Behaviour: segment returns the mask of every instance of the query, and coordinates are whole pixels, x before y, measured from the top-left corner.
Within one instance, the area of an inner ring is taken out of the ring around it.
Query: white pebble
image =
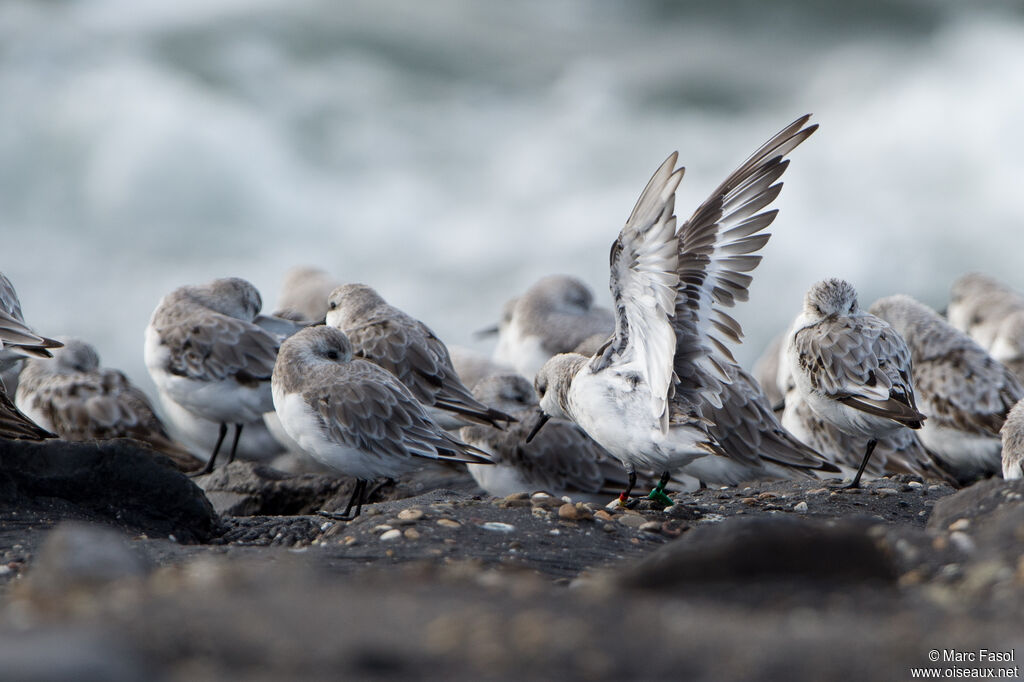
[[[483,529],[497,532],[508,533],[514,532],[516,530],[514,525],[500,522],[488,522],[481,525]]]
[[[806,501],[802,501],[793,506],[793,510],[799,513],[805,513],[809,510]]]
[[[401,531],[397,529],[392,529],[383,533],[379,538],[382,541],[391,541],[396,540],[402,537]]]

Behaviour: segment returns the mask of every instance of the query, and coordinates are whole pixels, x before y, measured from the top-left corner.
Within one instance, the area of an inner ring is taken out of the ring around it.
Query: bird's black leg
[[[867,465],[871,455],[877,443],[877,439],[872,439],[868,441],[865,454],[858,470],[852,481],[846,488],[848,489],[855,488],[859,488],[861,477]]]
[[[626,506],[632,491],[636,483],[636,473],[633,465],[627,463],[626,468],[628,476],[628,484],[626,490],[618,497],[619,506]]]
[[[244,423],[237,423],[235,426],[235,430],[233,442],[228,461],[229,464],[234,461],[240,437]]]
[[[227,423],[220,423],[219,435],[212,453],[206,464],[195,476],[204,475],[211,473],[214,467],[216,457],[227,434]]]
[[[321,510],[316,514],[332,520],[347,521],[353,520],[360,515],[365,495],[367,481],[363,479],[357,479],[351,495],[345,509],[344,513],[329,512]],[[354,515],[350,514],[351,510],[355,505],[356,511]]]

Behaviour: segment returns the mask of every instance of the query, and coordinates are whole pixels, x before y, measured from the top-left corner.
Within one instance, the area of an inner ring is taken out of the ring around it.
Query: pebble
[[[757,499],[761,500],[765,500],[776,499],[785,496],[783,495],[781,496],[777,493],[769,491],[761,493],[757,495]]]
[[[560,519],[567,520],[588,520],[592,519],[594,515],[591,511],[581,504],[564,503],[558,508],[558,515]]]
[[[922,488],[923,486],[922,482],[916,481],[911,481],[906,484],[911,488]]]
[[[648,521],[639,526],[639,530],[645,532],[656,533],[660,533],[662,529],[662,524],[657,521]]]
[[[510,502],[508,501],[526,500],[530,498],[529,494],[525,492],[517,492],[509,495],[503,498],[503,501]]]
[[[393,529],[393,527],[389,525],[385,524],[381,524],[373,527],[370,531],[375,533],[389,531]]]
[[[967,534],[961,531],[953,531],[949,537],[950,543],[957,549],[966,554],[972,554],[976,548],[976,546],[972,538]]]
[[[382,541],[391,541],[396,540],[402,537],[402,532],[397,529],[390,529],[380,535],[379,539]]]
[[[423,518],[424,513],[421,509],[415,508],[407,508],[399,512],[397,516],[399,520],[406,521],[417,521]]]
[[[617,518],[619,523],[631,528],[638,529],[647,522],[646,518],[641,515],[635,514],[623,514]]]
[[[404,537],[409,540],[415,540],[420,539],[421,535],[418,531],[413,528],[408,528],[403,532]]]
[[[757,498],[751,497],[741,498],[740,502],[745,505],[750,506],[754,505],[758,502]]]
[[[826,494],[830,492],[827,488],[817,488],[811,490],[806,493],[808,495],[813,495]]]
[[[800,513],[805,513],[809,510],[806,501],[802,501],[793,506],[793,511]]]
[[[896,495],[900,492],[897,489],[889,487],[883,487],[875,489],[875,493],[882,497],[893,495]]]
[[[348,546],[352,546],[358,543],[356,536],[346,536],[342,542],[343,545]]]
[[[443,518],[436,520],[436,524],[447,528],[457,528],[461,527],[461,523],[452,519]]]
[[[594,513],[595,517],[603,521],[612,521],[615,517],[603,509],[601,509]]]
[[[511,533],[516,530],[515,526],[507,523],[497,522],[487,522],[479,526],[483,529],[496,532],[507,533]]]
[[[965,531],[969,529],[970,525],[970,520],[966,518],[960,518],[952,523],[948,526],[948,530],[955,532],[958,531]]]

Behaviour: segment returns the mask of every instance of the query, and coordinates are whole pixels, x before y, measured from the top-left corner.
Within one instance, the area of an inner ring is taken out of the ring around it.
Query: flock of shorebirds
[[[727,346],[741,341],[741,325],[725,310],[744,300],[777,211],[768,208],[780,193],[788,155],[816,130],[805,115],[774,135],[742,164],[679,226],[674,211],[675,192],[684,174],[674,153],[655,171],[610,250],[611,310],[596,305],[588,288],[570,276],[547,276],[506,305],[499,325],[482,333],[498,336],[493,357],[445,345],[426,325],[390,305],[368,285],[340,284],[321,271],[299,268],[287,278],[277,313],[261,316],[261,294],[245,279],[227,278],[174,290],[159,301],[145,333],[145,360],[174,433],[196,432],[200,423],[217,425],[212,453],[186,448],[170,437],[145,395],[118,370],[102,369],[94,349],[81,340],[46,338],[26,325],[12,284],[0,274],[0,367],[15,401],[0,393],[0,435],[10,438],[87,440],[130,436],[169,456],[183,470],[210,472],[223,448],[234,459],[243,429],[268,429],[285,445],[358,480],[342,519],[358,515],[372,480],[406,475],[432,459],[465,464],[480,486],[495,496],[533,490],[592,499],[618,494],[617,504],[628,505],[638,480],[652,487],[649,497],[671,505],[666,486],[728,485],[759,478],[851,478],[846,487],[858,487],[862,477],[902,472],[959,484],[990,475],[1021,478],[1024,455],[1024,295],[983,274],[966,275],[954,283],[946,317],[904,294],[882,298],[864,312],[850,283],[833,278],[812,285],[792,326],[773,343],[751,373],[738,366]]]

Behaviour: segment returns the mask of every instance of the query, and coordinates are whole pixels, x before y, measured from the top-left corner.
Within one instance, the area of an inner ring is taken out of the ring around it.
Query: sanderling
[[[433,418],[445,428],[459,428],[469,421],[497,426],[499,422],[510,422],[510,417],[479,402],[464,385],[455,371],[444,343],[424,324],[385,302],[372,287],[361,284],[348,284],[334,290],[328,300],[327,324],[343,331],[348,338],[356,356],[372,361],[397,377],[431,412]]]
[[[579,279],[565,275],[550,275],[540,279],[522,294],[505,304],[502,321],[497,327],[498,341],[494,351],[495,360],[512,366],[522,375],[532,380],[546,361],[555,354],[573,352],[581,342],[597,334],[610,337],[615,326],[614,316],[609,309],[595,305],[591,290]]]
[[[885,321],[860,309],[854,287],[844,280],[831,279],[815,283],[806,294],[802,311],[793,324],[787,340],[787,362],[797,390],[817,415],[847,434],[868,439],[865,453],[857,472],[848,487],[857,488],[879,437],[886,437],[905,427],[920,429],[925,417],[916,407],[910,350],[900,335]]]
[[[553,420],[529,443],[524,442],[532,422],[529,418],[537,411],[538,403],[534,388],[526,378],[513,372],[488,376],[474,386],[474,393],[480,401],[496,407],[520,420],[503,431],[479,425],[464,426],[459,433],[462,440],[492,455],[494,465],[466,465],[479,486],[493,496],[503,497],[514,493],[544,491],[559,498],[565,495],[590,501],[619,492],[627,483],[621,464],[571,421]]]
[[[323,322],[328,311],[328,298],[331,292],[343,283],[319,268],[304,266],[298,266],[289,270],[283,281],[274,315],[291,319],[299,319],[314,322]]]
[[[53,359],[30,358],[21,372],[15,403],[35,422],[66,440],[77,441],[131,438],[142,442],[169,457],[180,470],[187,471],[199,468],[204,463],[170,438],[143,392],[119,370],[99,367],[99,357],[92,345],[77,339],[60,339],[65,347],[53,350]]]
[[[375,364],[353,356],[352,346],[344,333],[330,325],[304,328],[282,344],[273,373],[273,401],[283,427],[306,452],[328,466],[356,478],[357,483],[342,518],[347,518],[355,505],[357,517],[365,498],[367,482],[378,477],[392,478],[419,468],[418,458],[485,464],[491,460],[487,454],[450,436],[432,420],[425,408],[396,376]]]
[[[840,475],[854,475],[861,462],[860,451],[862,440],[841,431],[831,423],[818,416],[808,405],[794,387],[787,393],[781,422],[793,435],[840,468]],[[924,479],[936,479],[955,484],[957,480],[948,473],[934,455],[922,444],[917,431],[901,429],[888,436],[878,438],[870,460],[863,473],[869,477],[879,477],[891,473],[904,473],[917,475]]]
[[[1008,480],[1024,478],[1024,400],[1021,400],[1011,409],[1001,429],[1001,436],[1002,448],[1001,459],[1003,478]]]
[[[961,480],[966,481],[998,473],[1000,466],[1000,430],[1008,412],[1024,395],[1024,388],[1012,371],[994,359],[977,343],[947,322],[932,309],[906,295],[894,295],[877,300],[869,311],[889,323],[904,339],[911,352],[915,390],[921,410],[928,418],[920,432],[922,442]]]
[[[946,313],[947,318],[954,327],[966,333],[984,348],[991,349],[995,341],[998,330],[1007,316],[1015,312],[1024,310],[1024,295],[1003,282],[989,275],[974,272],[966,274],[955,280],[951,287],[950,301]]]
[[[25,323],[20,302],[14,287],[8,278],[0,272],[0,371],[4,371],[26,357],[52,358],[49,349],[61,347],[60,342],[37,334]]]
[[[1024,308],[1008,313],[999,324],[991,344],[988,349],[993,358],[1007,366],[1018,378],[1024,381]]]
[[[578,354],[558,354],[546,362],[534,381],[542,409],[532,433],[536,433],[547,417],[570,418],[624,464],[630,482],[618,500],[625,503],[636,480],[636,465],[664,472],[652,496],[665,502],[664,487],[672,471],[706,455],[726,455],[708,432],[709,421],[699,414],[703,401],[721,407],[722,384],[729,381],[726,366],[736,363],[717,334],[739,342],[741,327],[722,309],[747,298],[747,287],[760,257],[753,254],[767,242],[769,235],[763,232],[778,212],[764,210],[782,190],[778,181],[788,164],[784,157],[816,130],[804,116],[772,137],[723,182],[677,232],[674,211],[675,192],[683,175],[683,168],[675,169],[677,154],[670,155],[650,180],[610,251],[610,286],[615,306],[615,335],[599,354],[589,358]]]
[[[218,438],[203,473],[211,471],[230,424],[235,424],[234,440],[228,461],[234,460],[243,425],[261,420],[264,413],[273,409],[270,381],[279,342],[278,337],[253,323],[262,306],[260,295],[253,285],[241,278],[222,278],[203,285],[180,287],[163,298],[153,313],[145,335],[145,363],[161,395],[199,417],[219,424]]]

